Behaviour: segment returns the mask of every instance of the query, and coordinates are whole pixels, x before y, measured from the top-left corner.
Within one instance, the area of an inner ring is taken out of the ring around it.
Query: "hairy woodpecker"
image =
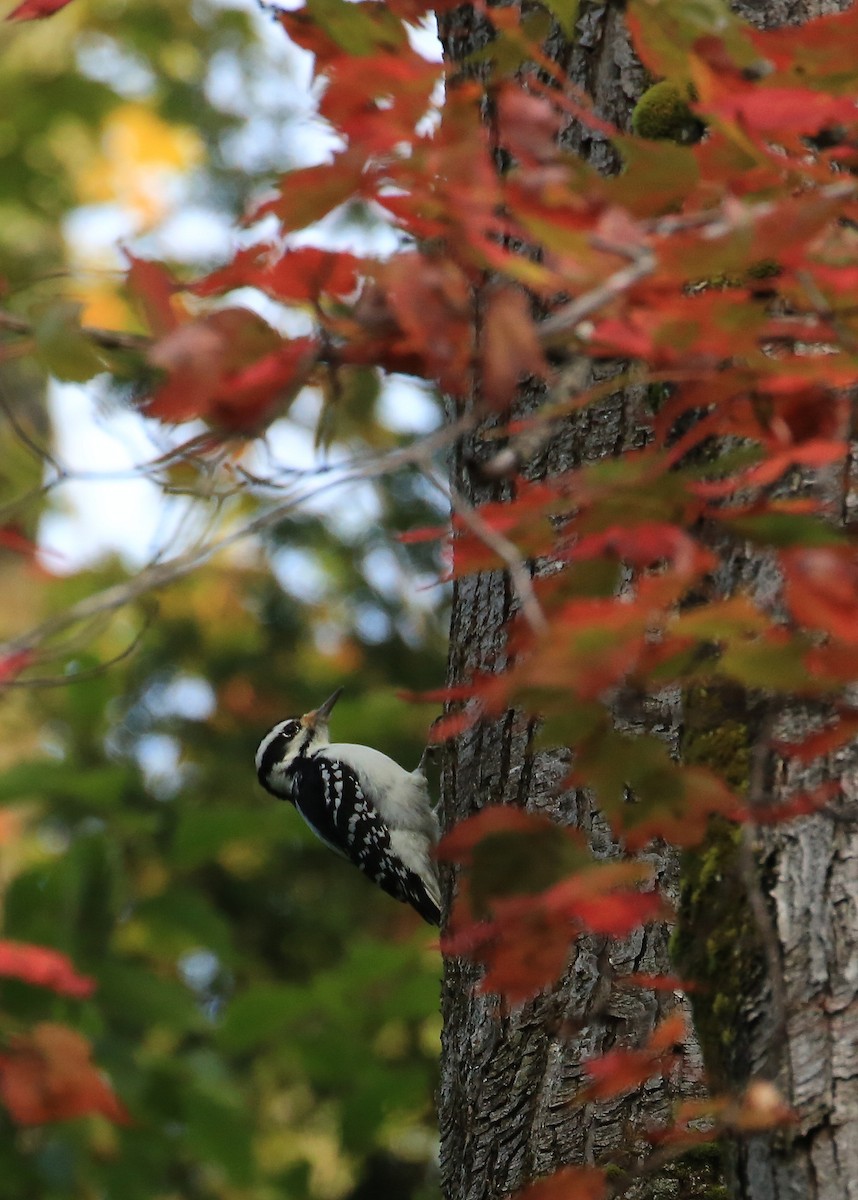
[[[440,893],[432,851],[438,837],[438,821],[431,807],[423,761],[410,773],[379,751],[366,746],[328,741],[328,718],[343,689],[339,687],[321,706],[299,718],[290,718],[275,725],[261,741],[255,757],[258,780],[266,790],[279,799],[291,801],[316,835],[327,845],[353,863],[387,893],[410,905],[429,923],[440,925]]]

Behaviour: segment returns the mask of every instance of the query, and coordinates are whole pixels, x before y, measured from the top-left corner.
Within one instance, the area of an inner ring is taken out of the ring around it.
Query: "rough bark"
[[[658,972],[668,970],[668,929],[658,922],[622,941],[585,937],[574,946],[565,975],[556,987],[516,1010],[503,1013],[495,999],[475,993],[480,972],[460,959],[446,962],[442,1002],[444,1028],[439,1099],[443,1187],[446,1200],[494,1200],[567,1163],[608,1163],[634,1170],[643,1152],[643,1130],[666,1119],[673,1099],[692,1088],[700,1069],[695,1044],[688,1047],[689,1062],[679,1078],[656,1080],[633,1094],[605,1103],[576,1106],[568,1103],[587,1079],[583,1063],[615,1046],[639,1044],[679,1001],[672,995],[612,987],[612,979],[635,971]],[[447,754],[441,791],[447,827],[488,804],[516,804],[584,830],[596,854],[605,858],[621,853],[602,817],[585,794],[562,789],[569,758],[561,753],[532,752],[533,727],[512,711],[501,722],[485,723],[460,737]],[[554,37],[550,50],[574,81],[592,94],[600,114],[627,128],[633,104],[645,86],[644,72],[631,51],[618,8],[583,3],[573,43]],[[448,682],[462,682],[478,671],[504,669],[504,627],[516,604],[507,578],[498,572],[469,577],[456,584],[452,613]],[[531,478],[567,469],[582,461],[622,453],[647,439],[642,389],[629,389],[575,419],[524,471]],[[705,1160],[635,1183],[628,1195],[708,1197],[721,1175],[718,1161]],[[503,495],[503,488],[484,485],[475,466],[498,446],[485,447],[481,430],[461,448],[453,468],[454,487],[473,504]],[[442,32],[448,55],[458,61],[485,39],[485,26],[464,8],[445,21]],[[604,171],[616,167],[613,150],[602,136],[573,126],[564,141]],[[657,878],[669,890],[676,886],[677,862],[673,853],[652,851]],[[604,378],[613,368],[603,365],[591,369]],[[524,411],[538,398],[523,398]]]
[[[758,831],[749,858],[759,871],[753,884],[746,879],[747,855],[727,837],[730,868],[716,870],[724,901],[739,904],[737,945],[726,948],[737,974],[728,1014],[735,1025],[729,1048],[706,1046],[709,1063],[725,1083],[735,1086],[758,1074],[776,1081],[798,1109],[801,1122],[794,1133],[760,1137],[735,1146],[730,1190],[742,1200],[850,1200],[858,1199],[858,959],[858,839],[841,814]],[[682,1077],[653,1081],[632,1095],[601,1105],[568,1105],[584,1078],[583,1061],[616,1045],[638,1043],[678,998],[610,987],[611,975],[668,969],[668,929],[655,924],[622,942],[583,938],[573,949],[565,975],[554,988],[515,1011],[502,1011],[495,999],[475,993],[479,970],[458,959],[447,960],[442,997],[444,1024],[440,1092],[441,1162],[445,1200],[500,1200],[528,1181],[570,1163],[606,1163],[633,1167],[640,1157],[642,1128],[664,1117],[676,1095],[695,1086],[696,1042]],[[534,728],[513,712],[460,736],[447,754],[441,791],[447,827],[490,803],[518,804],[583,829],[600,857],[621,852],[586,795],[562,789],[567,764],[562,754],[532,751]],[[551,53],[594,98],[598,112],[626,128],[632,104],[643,88],[643,74],[629,47],[618,8],[584,1],[572,44],[555,37]],[[475,671],[503,669],[506,654],[503,629],[516,603],[505,575],[487,572],[458,582],[454,593],[448,683],[466,681]],[[526,472],[533,477],[638,446],[647,435],[640,394],[625,391],[575,419]],[[725,1195],[720,1160],[712,1157],[638,1180],[626,1194],[637,1197],[713,1198]],[[484,483],[473,465],[489,455],[479,432],[462,447],[453,466],[453,483],[472,504],[500,497],[504,487]],[[767,2],[743,5],[744,16],[766,25],[793,22],[842,6],[820,0]],[[456,62],[485,41],[485,26],[465,7],[441,23],[447,55]],[[611,148],[600,136],[572,127],[566,142],[606,171],[614,166]],[[775,587],[766,565],[737,559],[724,576],[725,591],[734,588],[744,572]],[[858,758],[848,756],[831,768],[842,773],[844,795],[853,802],[858,788]],[[672,853],[652,851],[657,874],[669,891],[677,886],[677,863]],[[774,798],[795,785],[767,759],[767,795]],[[766,929],[758,928],[746,900],[754,888],[771,915]],[[668,705],[660,715],[669,739],[678,738],[676,712]],[[742,733],[750,758],[755,726]],[[773,986],[770,969],[777,958],[781,975]]]
[[[668,929],[656,922],[627,939],[583,938],[574,946],[565,975],[555,987],[519,1009],[503,1012],[495,999],[475,993],[479,970],[458,959],[447,960],[442,1001],[444,1024],[440,1101],[443,1178],[447,1200],[494,1200],[567,1163],[612,1163],[615,1168],[635,1169],[644,1150],[643,1130],[666,1120],[672,1100],[693,1088],[700,1074],[694,1045],[689,1046],[687,1064],[678,1077],[654,1081],[631,1095],[610,1102],[578,1106],[568,1104],[587,1079],[583,1063],[617,1045],[638,1045],[678,1002],[674,995],[613,987],[612,980],[635,971],[656,972],[668,970]],[[445,819],[449,824],[488,804],[505,803],[523,806],[584,830],[597,856],[610,857],[621,853],[602,817],[584,793],[562,788],[569,758],[558,752],[532,752],[533,727],[512,711],[501,721],[483,724],[459,738],[448,754],[444,775]],[[503,628],[516,603],[502,574],[486,573],[461,580],[456,587],[451,632],[450,681],[461,681],[479,670],[504,668]],[[624,392],[580,421],[545,456],[553,466],[618,452],[639,442],[638,395]],[[636,1183],[630,1196],[709,1197],[719,1177],[718,1157],[705,1159]],[[474,481],[469,447],[465,447],[456,470],[456,487],[478,503],[488,496]],[[659,882],[669,890],[675,887],[677,863],[672,852],[653,850],[651,857]]]
[[[774,708],[763,696],[738,702],[731,696],[726,711],[709,714],[706,725],[722,734],[709,745],[710,764],[723,770],[731,736],[751,803],[763,810],[828,780],[838,785],[837,798],[820,814],[786,823],[753,825],[743,832],[719,830],[686,870],[677,952],[704,986],[694,999],[696,1024],[710,1078],[735,1092],[755,1078],[772,1081],[796,1112],[796,1124],[771,1134],[736,1139],[728,1156],[730,1194],[738,1200],[858,1200],[858,745],[807,768],[785,761],[771,750],[772,741],[795,740],[826,719],[817,707]],[[760,27],[793,24],[850,7],[849,0],[769,0],[736,4],[743,16]],[[850,469],[793,480],[793,492],[817,492],[845,524],[854,524],[858,490],[853,453]],[[720,580],[725,593],[742,586],[772,608],[778,605],[779,580],[770,561],[738,553]],[[724,700],[709,696],[703,706]]]

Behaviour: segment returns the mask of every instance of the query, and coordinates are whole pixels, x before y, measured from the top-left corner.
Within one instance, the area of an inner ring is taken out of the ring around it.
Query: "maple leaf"
[[[583,930],[623,937],[633,928],[665,914],[664,902],[656,893],[629,890],[628,885],[641,883],[651,872],[642,862],[594,862],[581,833],[557,826],[550,818],[527,813],[511,806],[493,806],[460,823],[439,843],[438,856],[468,866],[442,946],[446,954],[468,956],[486,967],[480,990],[500,993],[515,1004],[526,1000],[561,975],[573,941]]]
[[[34,1125],[69,1119],[90,1113],[99,1113],[119,1124],[129,1124],[130,1115],[91,1060],[91,1045],[79,1033],[62,1024],[40,1022],[30,1032],[12,1037],[0,1053],[0,1096],[13,1120],[20,1125]]]
[[[449,259],[410,252],[397,255],[378,267],[374,278],[365,285],[354,309],[351,321],[340,329],[351,342],[340,354],[343,362],[380,364],[388,369],[437,380],[446,391],[459,393],[468,374],[473,351],[473,301],[468,277]]]
[[[42,19],[52,15],[68,5],[72,0],[25,0],[8,14],[5,19],[19,21]]]
[[[283,253],[270,246],[257,246],[242,249],[229,264],[196,282],[190,290],[196,295],[208,296],[244,286],[254,287],[280,300],[295,302],[316,302],[323,293],[337,297],[344,297],[356,290],[362,260],[346,252],[327,250],[311,246],[290,249]]]
[[[60,994],[85,999],[95,990],[95,980],[78,974],[67,956],[52,949],[36,945],[0,940],[0,976],[15,978],[34,985],[50,988]]]

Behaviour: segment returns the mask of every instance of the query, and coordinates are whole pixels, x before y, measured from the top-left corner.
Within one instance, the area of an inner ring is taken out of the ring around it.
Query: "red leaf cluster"
[[[486,966],[480,990],[500,993],[515,1004],[530,998],[562,973],[573,940],[583,932],[623,937],[633,929],[666,913],[665,901],[655,892],[629,889],[648,875],[648,869],[638,862],[594,863],[577,833],[558,829],[553,822],[510,807],[491,807],[458,825],[441,841],[439,856],[470,867],[468,886],[461,886],[449,927],[441,943],[446,954],[466,955]],[[553,877],[558,880],[545,887],[542,882]]]

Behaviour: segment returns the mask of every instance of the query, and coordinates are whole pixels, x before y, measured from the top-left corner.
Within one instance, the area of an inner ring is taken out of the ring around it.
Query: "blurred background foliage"
[[[59,948],[99,984],[91,1000],[71,1000],[10,980],[1,985],[0,1037],[40,1020],[64,1021],[84,1034],[134,1119],[126,1129],[97,1116],[20,1130],[0,1111],[0,1197],[7,1200],[384,1197],[422,1200],[435,1195],[433,1089],[438,1046],[438,957],[432,932],[317,843],[294,812],[261,793],[252,770],[256,743],[273,721],[316,705],[341,683],[347,688],[334,716],[337,739],[372,743],[409,766],[418,761],[433,712],[397,699],[397,688],[433,688],[443,676],[444,595],[418,588],[439,570],[432,548],[397,549],[392,532],[437,521],[433,497],[419,477],[405,474],[337,494],[324,506],[286,518],[259,544],[223,554],[160,593],[80,626],[40,671],[50,686],[6,688],[0,707],[0,876],[4,936]],[[166,436],[127,410],[127,396],[102,375],[86,383],[82,425],[68,416],[82,395],[56,381],[90,380],[100,365],[74,333],[75,320],[120,329],[133,321],[118,289],[118,241],[201,270],[223,259],[245,201],[278,172],[320,153],[300,57],[259,10],[200,0],[79,0],[50,21],[0,28],[0,308],[34,323],[34,338],[0,346],[0,636],[7,638],[96,591],[132,578],[142,563],[139,530],[148,514],[117,499],[126,458],[112,459],[100,434],[133,419],[158,452]],[[148,488],[152,505],[167,490],[181,491],[180,518],[148,554],[182,551],[199,531],[252,515],[261,497],[248,482],[223,501],[199,487],[209,468],[183,459]],[[333,452],[396,444],[410,422],[407,402],[363,393],[360,418],[338,426]],[[59,557],[43,546],[84,470],[93,470],[99,505],[126,522],[129,545],[107,553],[96,528],[66,514]],[[306,453],[323,400],[311,395],[271,436]],[[73,470],[65,464],[70,433],[93,448]]]

